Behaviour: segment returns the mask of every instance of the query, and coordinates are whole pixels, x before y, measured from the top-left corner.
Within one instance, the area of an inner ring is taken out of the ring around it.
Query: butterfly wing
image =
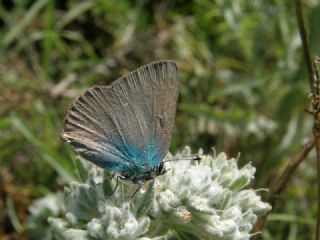
[[[65,121],[64,129],[62,136],[66,141],[70,142],[77,152],[81,154],[84,158],[102,167],[114,172],[119,172],[123,174],[136,174],[139,170],[142,172],[158,165],[165,156],[170,145],[176,110],[178,95],[179,82],[177,74],[177,67],[173,61],[159,61],[144,66],[115,81],[111,85],[96,87],[88,90],[81,96],[76,101],[71,107]]]

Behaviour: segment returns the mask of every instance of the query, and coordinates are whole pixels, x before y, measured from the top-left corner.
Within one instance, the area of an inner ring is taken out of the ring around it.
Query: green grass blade
[[[42,66],[45,72],[49,75],[50,73],[50,69],[51,55],[53,47],[53,44],[50,32],[51,32],[53,27],[54,11],[54,1],[52,0],[50,0],[46,7],[45,16],[45,20],[46,26],[45,26],[47,34],[43,42],[43,51],[42,62]]]
[[[6,207],[9,218],[12,225],[18,233],[22,231],[22,226],[17,215],[17,213],[15,209],[13,200],[10,195],[6,197]]]
[[[57,23],[56,26],[57,29],[61,29],[69,23],[80,15],[87,11],[91,8],[96,4],[96,1],[85,1],[75,6],[63,16],[62,17]]]
[[[11,121],[14,127],[21,132],[24,137],[31,143],[33,144],[38,152],[47,163],[63,178],[67,181],[70,181],[74,179],[74,178],[64,167],[61,163],[62,162],[61,158],[59,162],[60,157],[55,154],[53,150],[46,146],[46,143],[43,143],[36,138],[27,128],[18,116],[14,115],[11,116]]]
[[[12,26],[7,34],[5,34],[1,43],[2,48],[6,48],[9,44],[21,34],[28,24],[30,24],[32,20],[36,17],[39,11],[44,7],[47,2],[47,0],[40,0],[36,2],[35,2],[30,9],[26,13],[22,18],[21,20],[17,21],[16,25]]]

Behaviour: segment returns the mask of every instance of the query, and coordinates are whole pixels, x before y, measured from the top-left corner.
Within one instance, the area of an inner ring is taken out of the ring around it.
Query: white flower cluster
[[[159,186],[155,200],[153,203],[152,214],[156,219],[163,219],[161,224],[167,225],[167,229],[179,229],[182,233],[189,232],[196,236],[206,239],[249,239],[251,235],[250,232],[257,219],[257,214],[263,214],[270,210],[270,205],[263,203],[254,190],[248,189],[244,189],[250,182],[253,178],[255,172],[255,168],[248,164],[240,169],[238,168],[236,159],[227,159],[226,155],[223,153],[213,159],[211,156],[202,155],[202,160],[198,162],[182,161],[175,161],[168,173],[158,178]],[[191,154],[187,148],[182,154],[174,158],[180,159]],[[170,227],[166,224],[170,221]]]
[[[132,196],[138,187],[127,181],[119,180],[119,186],[113,194],[116,180],[104,171],[86,163],[83,172],[87,172],[84,183],[73,182],[66,190],[64,196],[66,213],[64,218],[50,218],[49,222],[54,237],[67,240],[76,239],[120,239],[124,240],[129,239],[154,240],[169,239],[231,239],[238,240],[250,238],[253,225],[256,221],[258,215],[264,214],[270,210],[270,205],[262,202],[255,190],[246,188],[253,178],[255,170],[250,164],[238,169],[236,159],[228,159],[224,153],[216,157],[201,154],[201,160],[197,161],[179,160],[191,156],[190,149],[186,148],[183,152],[173,157],[168,155],[165,161],[171,166],[167,173],[146,184],[142,189]]]

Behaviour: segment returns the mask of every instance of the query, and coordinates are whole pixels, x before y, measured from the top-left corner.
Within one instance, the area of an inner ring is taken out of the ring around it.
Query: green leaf
[[[73,175],[67,171],[61,163],[65,160],[57,154],[59,153],[56,152],[47,145],[49,143],[44,143],[40,141],[32,134],[21,120],[17,115],[13,114],[11,117],[11,121],[14,127],[21,132],[24,137],[31,143],[35,146],[37,151],[48,164],[63,178],[67,181],[69,182],[74,179]]]

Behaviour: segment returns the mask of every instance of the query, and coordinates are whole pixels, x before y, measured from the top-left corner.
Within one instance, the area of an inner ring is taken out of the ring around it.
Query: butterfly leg
[[[123,180],[127,179],[125,177],[118,175],[116,178],[116,185],[114,189],[115,190],[113,190],[111,195],[113,195],[115,192],[117,188],[119,183],[119,179]]]
[[[130,198],[133,198],[140,189],[142,188],[143,184],[142,182],[138,182],[137,185],[138,183],[138,187],[137,188],[133,193]]]

